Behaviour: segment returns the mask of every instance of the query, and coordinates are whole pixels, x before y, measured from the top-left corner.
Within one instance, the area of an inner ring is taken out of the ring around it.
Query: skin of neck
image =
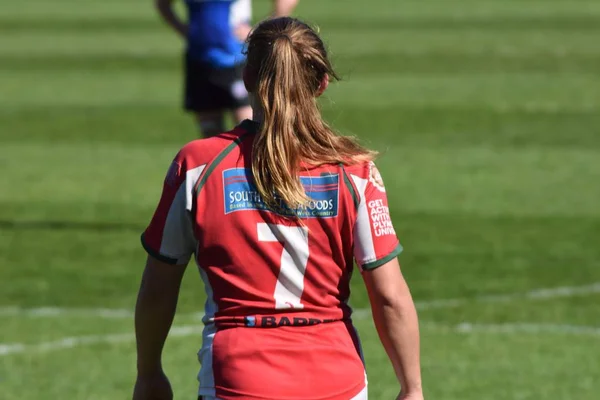
[[[261,107],[259,102],[256,98],[253,93],[249,93],[250,104],[252,108],[252,120],[256,122],[261,123],[264,121],[264,113],[262,107]]]

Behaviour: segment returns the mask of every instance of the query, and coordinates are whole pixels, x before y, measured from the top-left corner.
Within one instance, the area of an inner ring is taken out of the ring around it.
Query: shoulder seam
[[[222,160],[237,147],[243,142],[248,135],[244,133],[244,135],[238,137],[224,149],[215,156],[212,161],[206,164],[207,165],[202,174],[195,188],[194,192],[197,196],[206,182],[209,176]]]
[[[352,196],[356,211],[357,210],[358,210],[360,204],[360,200],[356,189],[348,174],[344,165],[340,164],[344,177],[344,181],[350,192]]]

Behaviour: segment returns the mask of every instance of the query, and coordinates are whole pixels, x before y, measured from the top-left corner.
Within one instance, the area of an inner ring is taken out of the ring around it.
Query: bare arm
[[[149,255],[148,257],[138,296],[135,313],[135,326],[137,345],[137,360],[138,376],[147,376],[162,373],[162,367],[161,358],[162,350],[174,317],[181,283],[185,269],[183,265],[170,265],[162,262]]]
[[[164,21],[168,23],[179,35],[183,37],[187,37],[188,28],[187,24],[182,21],[175,13],[173,9],[173,0],[155,0],[155,6]]]
[[[292,13],[296,6],[299,0],[273,0],[273,13],[274,17],[288,16]]]
[[[398,261],[395,259],[372,271],[364,271],[363,276],[369,296],[375,324],[382,343],[391,361],[402,388],[402,398],[411,399],[422,399],[422,390],[420,364],[420,343],[417,313],[408,287],[402,275]]]
[[[292,13],[296,6],[299,0],[273,0],[273,8],[271,16],[275,18],[280,17],[288,16]],[[236,36],[239,40],[243,42],[246,40],[252,29],[249,23],[245,22],[235,27],[234,32]]]

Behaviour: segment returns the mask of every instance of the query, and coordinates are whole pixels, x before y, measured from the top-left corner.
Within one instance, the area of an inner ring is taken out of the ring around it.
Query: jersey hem
[[[363,270],[372,270],[377,268],[387,263],[399,255],[403,250],[402,245],[398,244],[395,249],[386,256],[374,261],[363,264],[362,267]]]
[[[279,396],[277,397],[255,396],[240,392],[225,390],[217,386],[215,391],[218,399],[223,400],[233,400],[242,398],[250,400],[297,400],[298,397]],[[366,382],[363,381],[351,389],[342,392],[329,395],[322,397],[313,397],[306,400],[343,400],[352,399],[363,391],[367,386]]]
[[[144,238],[144,234],[142,234],[140,238],[141,242],[142,245],[145,251],[151,256],[157,259],[162,262],[172,265],[176,265],[178,261],[177,259],[166,256],[163,255],[151,248],[146,242]]]

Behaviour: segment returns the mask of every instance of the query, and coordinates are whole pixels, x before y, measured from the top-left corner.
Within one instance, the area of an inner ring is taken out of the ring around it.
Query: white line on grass
[[[135,340],[134,334],[130,333],[125,333],[121,334],[95,335],[66,337],[53,341],[44,342],[35,344],[28,344],[16,343],[0,344],[0,356],[2,356],[19,353],[42,353],[52,351],[102,343],[116,344],[126,342],[130,342]],[[174,337],[184,337],[202,333],[203,326],[193,325],[185,325],[183,326],[173,327],[170,331],[169,336]]]
[[[499,324],[482,324],[465,322],[452,327],[452,331],[463,333],[509,333],[530,333],[537,334],[541,333],[552,334],[563,334],[591,336],[596,336],[600,337],[600,327],[554,324],[511,323]],[[441,325],[440,328],[445,329]]]
[[[544,288],[532,290],[527,292],[493,295],[478,296],[473,298],[445,299],[420,302],[416,302],[417,309],[451,308],[475,302],[486,303],[504,303],[514,301],[519,299],[538,300],[542,300],[585,295],[600,293],[600,282],[596,282],[588,285],[578,286],[570,286],[550,288]]]
[[[472,298],[446,299],[420,302],[416,302],[418,309],[447,308],[457,307],[472,302],[495,303],[503,303],[521,299],[540,300],[600,293],[600,282],[589,285],[536,289],[528,292],[499,295],[489,295]],[[453,326],[423,323],[424,326],[434,329],[463,333],[474,333],[481,332],[510,334],[515,333],[547,333],[600,336],[600,327],[593,327],[569,325],[535,324],[526,323],[498,324],[475,324],[467,322]],[[121,343],[135,340],[132,333],[122,334],[94,335],[62,338],[57,340],[35,344],[12,343],[0,344],[0,356],[22,353],[40,353],[101,343]],[[24,309],[17,307],[5,307],[0,309],[0,317],[15,316],[47,317],[76,316],[107,318],[131,318],[133,314],[130,310],[122,309],[74,309],[51,307]],[[202,326],[185,325],[177,327],[173,327],[170,333],[170,337],[182,337],[198,334],[202,331]],[[371,314],[369,309],[357,309],[352,316],[357,320],[369,318]],[[202,314],[195,313],[184,316],[201,318]]]
[[[447,325],[424,322],[420,324],[424,328],[441,331],[469,334],[476,333],[509,334],[525,333],[538,334],[560,334],[584,336],[600,337],[600,327],[552,324],[511,323],[499,324],[481,324],[466,322],[456,325]],[[103,343],[116,344],[131,342],[136,338],[130,333],[124,334],[95,335],[72,337],[67,337],[53,341],[31,344],[14,343],[0,344],[0,356],[24,353],[32,353],[36,354]],[[168,337],[184,337],[201,334],[203,327],[196,325],[185,325],[172,328]],[[355,315],[355,319],[365,319],[369,314],[368,310],[362,309]]]
[[[440,308],[452,308],[475,302],[490,303],[505,303],[520,299],[541,300],[586,295],[600,293],[600,282],[590,284],[581,286],[571,286],[537,289],[525,292],[495,295],[487,295],[468,298],[443,299],[427,301],[416,301],[417,308],[422,310]],[[12,316],[25,317],[60,317],[64,316],[83,317],[91,317],[111,319],[125,319],[133,317],[133,311],[126,309],[118,309],[96,308],[91,309],[75,308],[45,307],[38,308],[0,307],[0,317],[8,317]],[[193,313],[189,314],[180,314],[181,317],[191,317],[202,318],[202,313]]]
[[[9,317],[13,316],[26,317],[60,317],[64,316],[85,317],[95,317],[111,319],[130,318],[133,316],[133,312],[129,310],[125,309],[91,308],[92,309],[78,308],[44,307],[36,308],[23,308],[10,306],[0,308],[0,317]]]

